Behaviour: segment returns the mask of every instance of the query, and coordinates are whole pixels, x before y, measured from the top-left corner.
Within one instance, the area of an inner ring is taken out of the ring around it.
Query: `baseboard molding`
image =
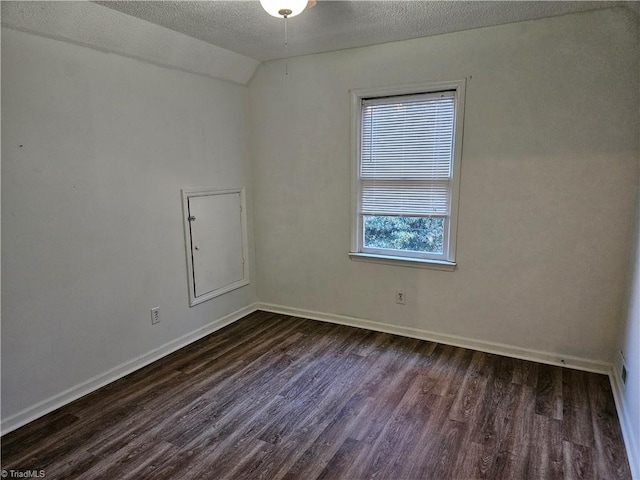
[[[603,374],[609,377],[620,422],[633,479],[640,480],[640,459],[637,452],[629,418],[626,414],[622,387],[623,383],[612,364],[573,356],[564,356],[552,353],[528,349],[492,342],[480,341],[458,336],[436,333],[430,331],[371,321],[353,317],[325,313],[265,303],[258,303],[258,310],[288,315],[388,333],[446,344],[526,360]]]
[[[640,480],[640,443],[635,439],[627,409],[626,403],[624,399],[624,384],[616,368],[611,368],[609,375],[613,394],[626,448],[633,480]]]
[[[414,338],[501,355],[531,361],[609,375],[611,368],[611,364],[573,356],[556,354],[497,343],[484,341],[408,327],[383,323],[347,316],[332,314],[265,303],[258,303],[258,309],[266,311],[333,323]]]
[[[622,383],[612,364],[571,356],[566,356],[491,342],[481,341],[459,336],[437,333],[425,330],[388,324],[347,316],[331,314],[267,303],[254,303],[214,321],[207,325],[163,345],[155,349],[23,410],[1,422],[0,427],[3,435],[16,429],[71,402],[168,355],[258,310],[294,316],[426,340],[526,360],[604,374],[609,376],[627,451],[633,479],[640,480],[640,464],[630,423],[625,407]]]
[[[254,303],[245,307],[212,322],[194,331],[169,342],[138,357],[123,363],[103,373],[23,410],[12,416],[2,420],[0,427],[3,435],[20,427],[106,385],[166,356],[252,313],[258,309],[258,304]]]

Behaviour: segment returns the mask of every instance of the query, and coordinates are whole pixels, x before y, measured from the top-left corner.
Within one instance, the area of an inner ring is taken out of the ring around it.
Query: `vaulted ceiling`
[[[12,1],[0,1],[2,26],[141,60],[163,66],[247,85],[261,62],[287,57],[346,49],[560,15],[614,7],[628,8],[640,16],[640,1],[381,1],[339,1],[317,0],[315,5],[293,18],[287,19],[288,47],[284,45],[285,22],[281,19],[272,17],[264,11],[258,0],[245,1]]]
[[[315,6],[288,20],[289,45],[286,55],[291,56],[330,51],[389,42],[584,11],[627,5],[638,10],[639,2],[609,1],[339,1],[318,0]],[[285,57],[283,21],[268,15],[261,7],[259,1],[106,1],[97,3],[147,21],[261,61]]]

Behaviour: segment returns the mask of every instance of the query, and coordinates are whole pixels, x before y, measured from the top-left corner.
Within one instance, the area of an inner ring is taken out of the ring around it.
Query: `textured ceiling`
[[[243,84],[249,81],[260,62],[250,58],[186,35],[91,2],[83,1],[11,1],[1,0],[0,4],[2,27],[30,33],[62,41],[128,57],[166,67]]]
[[[116,1],[96,2],[102,5],[260,61],[383,43],[507,23],[541,18],[582,11],[627,5],[638,13],[637,3],[621,1],[380,1],[338,1],[318,0],[316,6],[288,20],[289,47],[285,54],[283,20],[269,16],[261,7],[259,1]]]

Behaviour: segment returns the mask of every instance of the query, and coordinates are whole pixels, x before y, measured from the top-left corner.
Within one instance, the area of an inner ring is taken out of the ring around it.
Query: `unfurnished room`
[[[91,479],[439,480],[640,479],[640,1],[393,1],[258,0],[252,1],[1,1],[1,473],[2,478]]]

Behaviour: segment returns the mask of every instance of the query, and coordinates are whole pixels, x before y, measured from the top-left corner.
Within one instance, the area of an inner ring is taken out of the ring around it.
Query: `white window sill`
[[[457,265],[455,262],[416,258],[385,256],[373,254],[350,252],[349,255],[352,261],[356,261],[376,263],[388,265],[401,266],[416,268],[421,268],[445,271],[454,271]]]

